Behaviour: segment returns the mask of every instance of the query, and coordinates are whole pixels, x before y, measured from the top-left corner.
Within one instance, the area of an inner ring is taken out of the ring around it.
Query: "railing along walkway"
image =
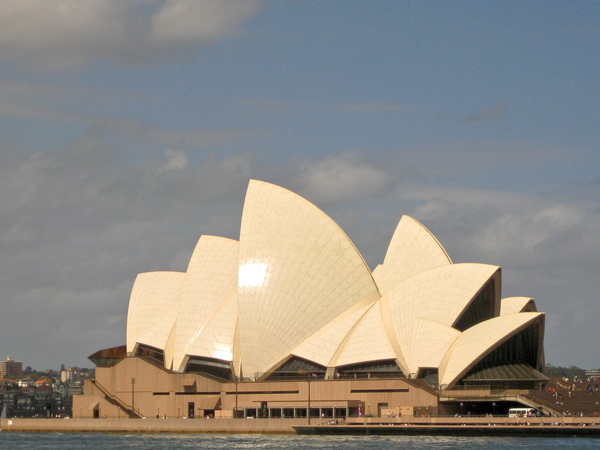
[[[119,398],[116,396],[111,394],[105,387],[100,384],[97,380],[93,379],[92,382],[104,395],[107,401],[112,404],[118,407],[127,414],[131,417],[143,418],[141,413],[125,403]]]

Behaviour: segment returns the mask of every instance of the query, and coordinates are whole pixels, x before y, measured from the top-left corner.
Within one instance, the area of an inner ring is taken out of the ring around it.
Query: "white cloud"
[[[0,0],[0,54],[2,58],[48,69],[61,70],[84,66],[97,59],[115,59],[128,64],[151,62],[192,53],[212,41],[237,32],[241,23],[259,10],[261,4],[257,1],[177,0],[88,0],[84,1],[76,0]]]
[[[158,45],[173,44],[178,45],[201,44],[236,32],[240,23],[255,13],[259,8],[259,3],[254,0],[249,1],[197,0],[168,0],[163,2],[150,19],[152,24],[150,39]]]
[[[406,198],[420,203],[413,213],[420,220],[431,223],[449,232],[453,230],[452,242],[457,246],[464,248],[470,248],[479,253],[479,257],[490,253],[500,258],[514,258],[523,261],[531,261],[533,257],[548,256],[545,249],[550,245],[554,246],[570,234],[581,236],[582,229],[598,222],[598,213],[589,209],[589,204],[535,194],[481,189],[460,189],[452,188],[440,189],[424,188],[412,190],[405,188],[400,193]],[[592,243],[595,247],[600,243]],[[592,236],[591,228],[588,232]]]
[[[189,166],[189,162],[188,157],[186,152],[179,150],[168,149],[165,152],[166,161],[164,167],[165,170],[178,169],[185,169]]]
[[[347,153],[317,160],[311,159],[306,160],[299,164],[294,180],[295,184],[299,185],[299,190],[305,197],[314,201],[325,203],[348,201],[367,198],[382,191],[392,181],[389,173],[383,168],[378,167],[352,153]]]

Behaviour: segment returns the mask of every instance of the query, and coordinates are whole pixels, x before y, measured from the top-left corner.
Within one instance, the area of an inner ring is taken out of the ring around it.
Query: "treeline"
[[[559,366],[554,366],[550,364],[546,364],[546,376],[559,376],[571,378],[571,379],[577,376],[581,378],[586,376],[585,374],[586,370],[576,366],[565,367]]]

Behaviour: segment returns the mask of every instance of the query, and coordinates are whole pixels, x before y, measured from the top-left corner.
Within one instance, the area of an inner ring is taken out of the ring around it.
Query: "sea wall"
[[[66,419],[13,419],[0,419],[0,424],[2,432],[106,432],[147,433],[255,433],[296,434],[297,430],[292,427],[307,427],[307,419],[182,419],[176,418],[158,419],[154,418],[142,419],[88,419],[84,418]],[[539,417],[512,419],[505,417],[434,417],[370,418],[352,418],[340,425],[327,426],[328,420],[321,426],[318,420],[312,420],[313,426],[309,427],[322,433],[349,432],[364,433],[360,429],[367,428],[374,434],[381,428],[388,432],[402,428],[414,428],[406,432],[429,434],[447,428],[480,428],[483,433],[490,433],[490,428],[507,429],[523,428],[528,429],[545,429],[548,433],[551,428],[562,428],[567,429],[586,428],[597,435],[600,431],[600,419],[593,417],[564,417],[559,418]]]
[[[306,425],[306,419],[173,419],[84,419],[13,419],[0,419],[0,424],[2,432],[124,432],[147,433],[259,433],[296,434],[292,426]]]

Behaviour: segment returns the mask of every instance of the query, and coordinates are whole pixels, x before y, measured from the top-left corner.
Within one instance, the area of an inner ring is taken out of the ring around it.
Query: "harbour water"
[[[157,449],[186,448],[221,449],[340,449],[348,450],[357,449],[397,449],[401,448],[420,449],[434,448],[439,449],[497,449],[534,448],[579,449],[600,448],[600,438],[584,438],[576,437],[560,438],[496,437],[386,436],[313,436],[252,434],[248,435],[206,434],[125,434],[103,433],[0,433],[0,448],[21,449],[93,449],[120,449],[124,448]]]

